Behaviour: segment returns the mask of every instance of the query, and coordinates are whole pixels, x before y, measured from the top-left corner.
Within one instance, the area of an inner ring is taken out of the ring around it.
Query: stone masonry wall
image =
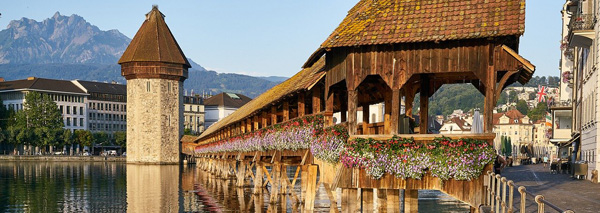
[[[183,124],[181,121],[183,114],[183,83],[175,80],[157,79],[132,79],[127,81],[127,113],[128,117],[127,122],[127,163],[156,164],[175,164],[179,163],[180,144],[179,141],[183,132]]]

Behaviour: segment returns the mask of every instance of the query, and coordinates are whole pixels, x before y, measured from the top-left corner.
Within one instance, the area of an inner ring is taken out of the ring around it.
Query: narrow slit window
[[[147,85],[147,92],[150,92],[150,83],[148,80]]]

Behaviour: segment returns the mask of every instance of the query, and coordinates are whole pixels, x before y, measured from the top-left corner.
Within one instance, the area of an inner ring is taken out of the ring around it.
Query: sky
[[[63,15],[77,14],[102,30],[116,29],[130,38],[134,36],[144,20],[144,15],[151,10],[153,4],[157,4],[164,15],[167,23],[186,56],[207,69],[223,73],[237,73],[258,76],[282,76],[289,77],[300,71],[302,65],[338,25],[358,0],[281,0],[277,1],[259,0],[246,1],[242,0],[182,0],[178,1],[104,0],[95,1],[67,0],[2,0],[0,4],[0,29],[5,29],[11,20],[17,20],[25,17],[39,21],[49,18],[58,11]],[[561,37],[561,11],[564,0],[528,0],[526,7],[526,20],[525,35],[521,37],[519,53],[536,65],[536,76],[559,76],[558,63],[560,56],[559,44]]]

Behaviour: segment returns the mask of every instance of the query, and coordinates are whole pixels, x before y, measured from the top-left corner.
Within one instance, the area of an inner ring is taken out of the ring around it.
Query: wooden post
[[[308,165],[308,175],[306,179],[307,182],[306,187],[306,194],[304,211],[307,212],[313,212],[314,210],[314,203],[317,190],[317,181],[318,165]],[[303,178],[302,182],[303,180],[304,182],[304,176]]]
[[[399,89],[394,89],[392,92],[391,111],[391,115],[390,126],[391,132],[390,130],[389,134],[398,134],[399,122],[400,111],[401,105],[401,101],[400,99],[401,93]]]
[[[255,131],[259,129],[259,118],[256,114],[254,117],[253,115],[253,130]]]
[[[352,135],[356,135],[357,127],[357,118],[356,114],[358,101],[357,95],[357,91],[355,90],[349,90],[348,93],[348,122],[349,134]]]
[[[306,192],[308,181],[308,167],[307,165],[303,165],[302,167],[301,165],[301,183],[300,181],[301,189],[301,195],[300,193],[301,198],[301,202],[304,203],[306,199]]]
[[[376,212],[387,212],[387,190],[383,189],[375,189],[374,192],[376,194],[375,211]]]
[[[298,105],[297,103],[298,109],[298,117],[302,117],[305,116],[306,113],[305,108],[305,93],[302,92],[298,94]]]
[[[274,104],[272,107],[271,105],[271,125],[273,125],[277,124],[277,108]]]
[[[317,86],[313,88],[312,95],[312,105],[313,103],[312,109],[312,113],[315,114],[320,112],[321,110],[321,88],[318,86]]]
[[[332,90],[329,90],[328,94],[325,95],[327,95],[326,104],[325,108],[326,108],[325,126],[332,126],[333,124],[333,117],[334,103],[334,99],[337,98]]]
[[[237,179],[236,186],[239,187],[244,187],[246,172],[246,161],[240,161],[239,164],[236,174],[237,175]]]
[[[407,117],[413,118],[412,112],[413,110],[413,104],[415,96],[416,95],[414,90],[412,89],[405,89],[404,92],[405,92],[404,97],[405,95],[405,113]]]
[[[288,121],[290,117],[289,109],[290,107],[289,108],[289,103],[288,101],[284,101],[283,106],[283,121]]]
[[[259,158],[256,163],[255,161],[256,167],[256,175],[255,175],[253,183],[254,183],[254,194],[262,194],[263,190],[263,175],[262,166],[263,166]],[[259,198],[262,199],[262,198],[263,197]]]
[[[368,127],[370,114],[370,108],[368,104],[366,104],[362,106],[363,110],[363,121],[362,125],[363,133],[361,134],[366,135],[370,134]]]
[[[418,190],[416,189],[406,189],[404,193],[405,193],[404,198],[404,212],[418,212]]]
[[[362,190],[361,188],[362,200],[362,211],[365,212],[372,212],[374,211],[374,207],[373,202],[374,198],[373,189],[369,189],[363,188]]]
[[[249,118],[247,119],[246,120],[246,126],[247,132],[251,132],[253,131],[252,126],[253,126],[252,124],[252,120],[253,119]]]
[[[483,114],[484,126],[484,133],[493,133],[493,109],[495,105],[496,99],[495,94],[496,96],[496,73],[492,64],[492,66],[488,66],[488,70],[487,77],[485,84],[484,110]]]
[[[281,172],[281,165],[279,162],[275,162],[273,165],[272,163],[270,175],[272,175],[272,181],[270,182],[271,188],[270,194],[270,198],[269,202],[272,203],[277,203],[278,199],[281,182],[280,178]]]
[[[426,75],[421,75],[420,104],[420,134],[427,134],[428,124],[428,109],[429,103],[428,105],[429,93],[429,82],[430,84],[429,77]]]
[[[267,113],[263,111],[261,115],[261,120],[262,126],[263,128],[268,126],[268,117]]]
[[[384,102],[384,134],[391,134],[392,130],[391,128],[392,112],[391,114],[392,108],[392,102],[393,92],[391,91],[387,92],[385,92],[384,97],[385,97]]]
[[[342,189],[342,201],[341,199],[342,205],[342,212],[347,213],[354,213],[359,211],[360,209],[360,196],[358,196],[358,190],[356,189]]]
[[[400,203],[399,194],[399,189],[387,189],[389,190],[385,190],[387,194],[386,202],[387,210],[388,213],[400,212],[400,208],[399,201]]]

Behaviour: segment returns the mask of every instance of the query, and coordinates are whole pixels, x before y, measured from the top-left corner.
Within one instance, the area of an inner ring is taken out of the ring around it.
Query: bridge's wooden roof
[[[215,123],[206,129],[197,139],[197,141],[217,131],[222,128],[247,118],[256,112],[267,107],[281,99],[296,92],[306,90],[310,90],[326,73],[322,71],[325,65],[325,59],[324,57],[319,60],[311,67],[305,68],[287,80],[275,86],[254,99],[223,119]]]
[[[368,45],[408,43],[482,38],[515,35],[523,35],[525,27],[525,0],[442,0],[426,1],[394,0],[362,0],[350,10],[345,18],[341,23],[321,45],[319,49],[310,57],[305,66],[309,66],[324,54],[328,48]]]
[[[146,18],[142,25],[121,57],[118,62],[120,64],[128,62],[163,62],[177,64],[182,64],[189,68],[191,67],[187,59],[164,20],[164,15],[159,11],[157,6],[153,6],[153,8],[146,16]]]

